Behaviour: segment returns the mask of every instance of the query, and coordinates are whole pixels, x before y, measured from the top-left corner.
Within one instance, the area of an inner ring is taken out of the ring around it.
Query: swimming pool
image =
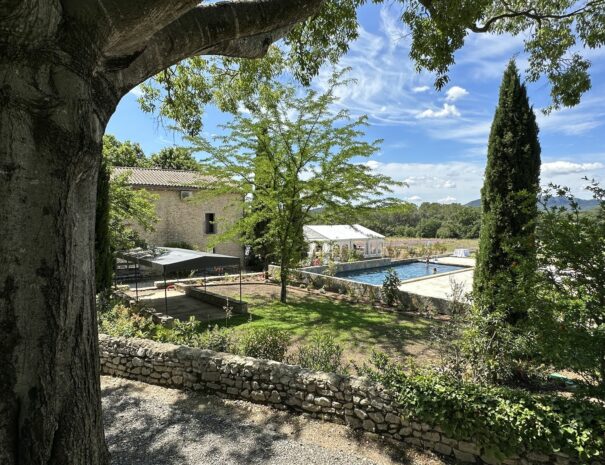
[[[352,271],[337,273],[336,277],[348,279],[354,281],[377,285],[382,285],[388,269],[392,267],[402,281],[434,274],[434,269],[436,269],[436,273],[442,273],[466,269],[467,267],[451,265],[447,265],[432,263],[427,264],[423,262],[413,262],[390,267],[370,268],[369,269]]]

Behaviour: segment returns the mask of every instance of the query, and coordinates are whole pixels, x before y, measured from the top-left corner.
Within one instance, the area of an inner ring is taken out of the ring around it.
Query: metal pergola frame
[[[164,290],[165,312],[167,313],[168,307],[166,274],[170,272],[200,270],[204,270],[204,292],[207,292],[207,271],[212,268],[237,266],[239,277],[239,300],[242,301],[242,274],[241,259],[238,257],[179,248],[165,247],[146,249],[139,248],[118,252],[115,256],[135,265],[135,284],[136,302],[139,300],[138,292],[139,270],[140,265],[147,266],[154,270],[161,271],[164,282]]]

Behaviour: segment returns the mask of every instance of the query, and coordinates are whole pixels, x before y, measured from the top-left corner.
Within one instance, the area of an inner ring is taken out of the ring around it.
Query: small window
[[[208,234],[215,234],[216,232],[215,218],[215,214],[213,213],[206,213],[205,216],[205,233]]]
[[[180,191],[180,196],[181,200],[185,200],[193,197],[193,192],[191,191]]]

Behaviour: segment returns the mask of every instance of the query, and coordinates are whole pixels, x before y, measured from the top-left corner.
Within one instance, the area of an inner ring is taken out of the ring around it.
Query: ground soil
[[[448,463],[434,454],[397,443],[387,442],[376,435],[356,433],[344,426],[333,424],[243,401],[228,400],[209,395],[160,387],[139,382],[104,376],[101,378],[106,436],[112,458],[112,464],[179,465],[207,464],[228,465],[234,464],[293,465],[443,465]]]

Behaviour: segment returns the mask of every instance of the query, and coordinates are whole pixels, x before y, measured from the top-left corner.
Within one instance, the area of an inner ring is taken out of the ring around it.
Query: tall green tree
[[[123,166],[123,162],[130,163],[134,160],[147,160],[139,145],[130,141],[120,142],[114,137],[108,134],[104,137],[103,158],[97,185],[96,221],[95,226],[95,271],[96,293],[102,292],[111,286],[116,251],[144,244],[137,230],[151,230],[157,220],[154,201],[157,197],[143,189],[133,189],[128,182],[128,172],[118,176],[112,176],[113,163]]]
[[[490,133],[484,183],[481,193],[482,217],[479,250],[475,272],[474,289],[476,302],[485,311],[503,310],[507,322],[514,324],[526,314],[523,292],[526,283],[535,270],[536,249],[535,230],[538,211],[537,205],[539,189],[540,163],[540,145],[538,139],[538,128],[533,110],[529,103],[525,86],[521,82],[515,63],[511,60],[503,76],[498,103]],[[522,299],[512,299],[513,295],[519,295]]]
[[[99,173],[97,188],[97,200],[96,211],[95,234],[95,271],[96,293],[101,293],[111,287],[113,272],[113,259],[112,255],[109,224],[110,224],[110,170],[106,159],[104,159]]]
[[[581,211],[577,200],[567,187],[551,186],[542,200],[544,211],[541,215],[538,230],[538,258],[540,267],[538,297],[531,318],[538,337],[540,352],[543,361],[559,370],[570,370],[579,374],[587,383],[599,386],[601,396],[605,399],[605,190],[593,181],[588,187],[599,206],[589,213]],[[548,202],[553,192],[569,201],[567,206],[549,206]]]
[[[149,161],[140,145],[128,140],[121,142],[113,134],[105,134],[103,137],[103,157],[105,161],[109,166],[128,167],[149,167]]]
[[[357,160],[369,157],[378,150],[378,141],[369,143],[362,140],[365,117],[352,119],[345,110],[336,113],[332,111],[336,87],[341,84],[335,76],[327,93],[321,94],[308,90],[301,96],[297,96],[297,88],[276,83],[274,88],[258,97],[255,111],[237,113],[232,121],[224,126],[225,135],[215,137],[214,144],[199,138],[192,139],[204,156],[202,162],[203,170],[212,177],[204,183],[206,195],[220,195],[225,192],[238,191],[244,199],[252,199],[244,204],[246,215],[226,232],[233,237],[243,236],[246,242],[255,238],[257,224],[263,222],[266,226],[263,238],[272,253],[271,259],[281,268],[281,301],[287,300],[287,285],[291,269],[300,262],[305,246],[301,233],[303,225],[312,218],[311,209],[328,205],[333,210],[348,211],[380,204],[377,198],[390,191],[390,186],[396,183],[386,176],[376,174]]]
[[[166,147],[151,156],[150,162],[151,166],[164,169],[185,170],[199,170],[199,163],[192,154],[190,149],[183,147],[170,146],[172,147]]]
[[[479,249],[475,271],[473,295],[476,312],[476,343],[472,348],[485,363],[480,363],[493,380],[499,377],[510,378],[515,370],[514,361],[523,354],[527,340],[526,335],[518,326],[525,320],[531,303],[536,266],[536,243],[535,232],[538,209],[537,205],[539,189],[540,161],[540,147],[538,139],[538,129],[532,108],[529,103],[525,86],[521,83],[515,63],[511,60],[503,76],[498,103],[490,133],[484,183],[481,193],[482,215]]]

